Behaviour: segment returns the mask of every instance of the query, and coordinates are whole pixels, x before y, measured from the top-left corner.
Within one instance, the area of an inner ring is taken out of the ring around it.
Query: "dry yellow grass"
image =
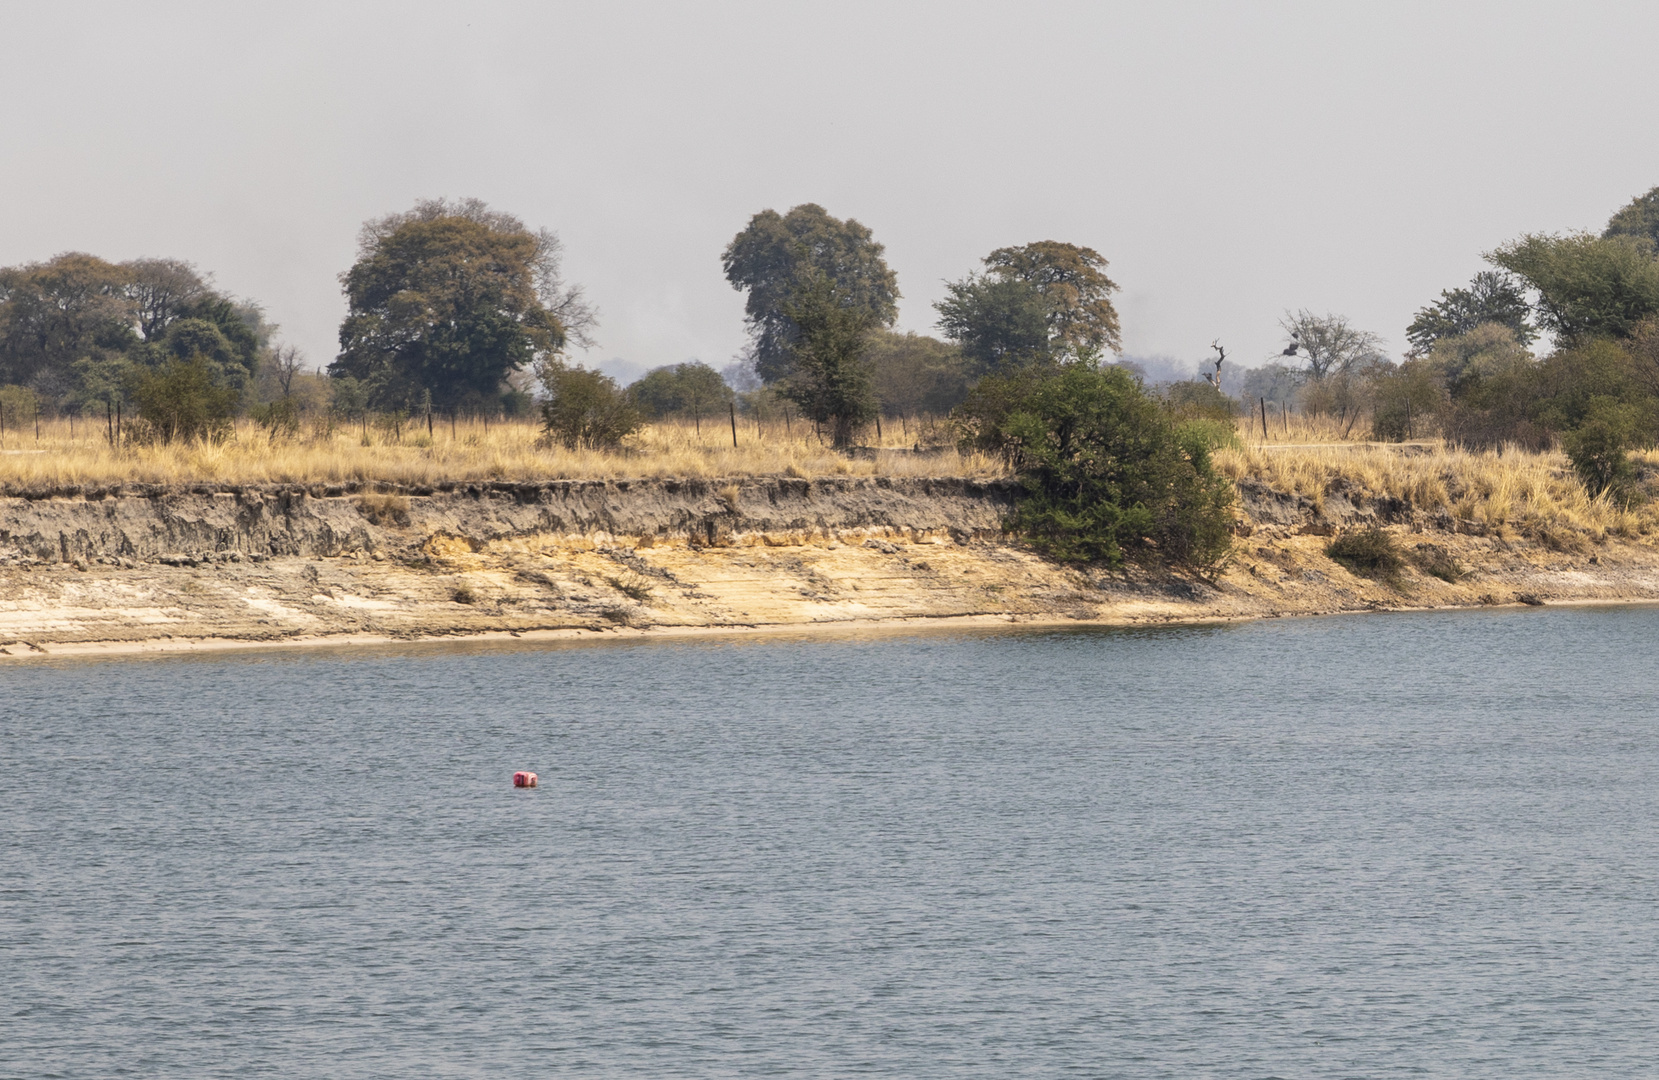
[[[1305,420],[1284,440],[1270,417],[1269,441],[1262,440],[1259,419],[1240,427],[1242,448],[1220,450],[1215,457],[1223,473],[1235,480],[1254,478],[1277,490],[1303,495],[1317,503],[1340,485],[1372,497],[1400,498],[1426,513],[1444,513],[1498,536],[1523,535],[1556,547],[1573,547],[1584,540],[1599,541],[1609,534],[1627,538],[1652,533],[1659,527],[1659,503],[1651,501],[1627,508],[1606,497],[1590,498],[1561,451],[1535,452],[1509,447],[1499,451],[1466,451],[1435,439],[1399,444],[1341,440],[1334,423]],[[1659,452],[1636,452],[1632,456],[1642,473],[1659,473]]]
[[[437,424],[430,435],[421,426],[405,425],[401,432],[349,425],[272,440],[252,422],[239,421],[231,438],[218,443],[110,447],[103,424],[52,420],[6,432],[0,443],[0,491],[21,492],[122,484],[376,484],[416,486],[469,481],[752,476],[1003,476],[1007,467],[995,458],[948,449],[922,454],[906,453],[922,435],[911,422],[887,424],[879,443],[888,453],[850,458],[833,452],[804,424],[784,425],[740,420],[735,450],[724,418],[701,424],[675,421],[651,424],[616,451],[570,450],[542,445],[536,425],[526,422]],[[1443,512],[1497,535],[1516,534],[1567,547],[1610,535],[1630,537],[1659,532],[1659,500],[1627,508],[1604,498],[1590,499],[1561,452],[1468,452],[1432,439],[1395,445],[1343,438],[1343,426],[1329,419],[1270,416],[1268,439],[1263,441],[1259,417],[1238,421],[1242,447],[1217,452],[1218,467],[1233,480],[1250,479],[1318,501],[1343,486],[1373,498],[1396,497],[1429,514]],[[1642,472],[1659,477],[1659,452],[1633,454]]]
[[[651,424],[615,451],[572,450],[541,444],[538,427],[529,422],[436,424],[429,435],[425,427],[405,423],[400,434],[374,426],[344,426],[273,439],[252,422],[239,421],[231,437],[217,444],[109,445],[104,424],[43,419],[37,438],[33,426],[7,431],[0,445],[0,491],[45,491],[74,486],[216,483],[233,485],[343,483],[419,485],[473,481],[785,475],[803,477],[891,475],[993,477],[1006,472],[999,460],[949,449],[925,454],[907,453],[919,436],[912,422],[885,424],[880,448],[897,452],[851,458],[832,452],[806,424],[783,425],[739,419],[736,449],[726,417],[696,425],[688,421]]]

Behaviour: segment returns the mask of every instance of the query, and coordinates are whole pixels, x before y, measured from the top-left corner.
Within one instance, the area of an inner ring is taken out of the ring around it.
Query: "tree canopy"
[[[1442,291],[1440,300],[1419,310],[1406,332],[1414,354],[1427,354],[1439,340],[1467,334],[1483,323],[1495,323],[1507,328],[1521,345],[1529,344],[1536,335],[1529,321],[1531,310],[1521,285],[1509,274],[1501,271],[1483,271],[1476,274],[1468,287]]]
[[[820,275],[832,284],[841,304],[865,311],[870,327],[890,326],[896,317],[899,294],[895,275],[883,258],[884,249],[868,228],[852,218],[837,220],[816,203],[798,205],[783,215],[769,209],[756,214],[726,248],[721,260],[728,280],[736,290],[747,291],[746,319],[752,336],[757,374],[769,384],[789,375],[798,328],[785,309],[808,273]]]
[[[1487,254],[1488,261],[1519,276],[1540,294],[1536,307],[1539,322],[1568,346],[1600,337],[1628,338],[1643,319],[1659,313],[1659,264],[1649,239],[1623,234],[1597,237],[1584,233],[1562,235],[1528,234]]]
[[[876,405],[867,355],[872,331],[876,329],[878,315],[826,274],[808,270],[781,306],[784,314],[796,328],[790,347],[790,373],[783,383],[783,393],[816,420],[829,421],[835,449],[852,447],[857,426],[875,417]]]
[[[41,263],[0,269],[0,383],[29,384],[55,396],[71,389],[75,362],[92,358],[104,358],[123,352],[134,344],[132,305],[127,290],[131,276],[127,269],[86,253],[70,252]]]
[[[447,410],[501,399],[509,374],[555,356],[593,324],[593,315],[577,291],[562,282],[560,241],[548,229],[532,233],[517,217],[491,210],[479,200],[428,200],[409,211],[366,222],[360,236],[358,260],[342,277],[349,310],[340,330],[341,352],[329,369],[331,376],[357,378],[366,388],[371,406],[386,408],[408,407],[429,391],[434,404]]]
[[[1342,373],[1361,364],[1381,358],[1381,339],[1376,334],[1353,327],[1346,317],[1332,314],[1319,316],[1306,309],[1293,313],[1287,312],[1279,322],[1286,335],[1287,345],[1283,355],[1304,357],[1308,363],[1307,374],[1316,383],[1335,373]]]
[[[1645,239],[1659,250],[1659,185],[1642,195],[1638,196],[1612,216],[1603,234],[1604,238],[1623,236]]]
[[[882,413],[889,415],[929,413],[941,415],[947,413],[966,397],[971,380],[966,360],[958,348],[940,340],[911,332],[903,334],[877,329],[869,335],[867,356],[875,395]]]
[[[940,328],[982,371],[1004,371],[1030,363],[1097,361],[1105,350],[1116,351],[1121,345],[1120,321],[1109,296],[1118,288],[1104,273],[1108,262],[1093,249],[1055,241],[1040,242],[996,249],[982,260],[986,270],[947,285],[947,296],[936,304]]]
[[[655,419],[671,415],[692,415],[700,418],[716,410],[723,411],[735,395],[720,374],[711,367],[699,361],[688,362],[655,368],[626,388],[630,399],[645,417]]]
[[[0,269],[0,381],[31,385],[61,403],[123,395],[139,370],[156,368],[172,360],[202,359],[214,383],[239,397],[257,370],[275,328],[266,322],[258,305],[219,294],[190,264],[171,259],[141,259],[115,264],[88,254],[71,252],[41,263]]]
[[[1047,555],[1062,560],[1120,565],[1126,558],[1154,558],[1208,574],[1221,564],[1231,547],[1232,486],[1211,464],[1209,436],[1203,423],[1175,427],[1164,408],[1123,367],[1079,365],[1031,369],[983,378],[959,411],[968,443],[1006,455],[1027,490],[1008,523]]]
[[[938,324],[945,336],[956,343],[978,373],[1003,372],[1050,360],[1049,305],[1039,290],[1028,282],[996,276],[971,274],[962,280],[946,283],[947,296],[934,305],[940,316]]]

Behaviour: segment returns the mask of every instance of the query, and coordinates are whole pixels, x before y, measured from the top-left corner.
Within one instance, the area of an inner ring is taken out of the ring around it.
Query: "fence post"
[[[734,449],[738,447],[737,427],[735,421],[735,404],[732,402],[728,402],[731,426],[733,445]]]
[[[1265,398],[1261,396],[1260,400],[1261,414],[1261,419],[1264,442],[1268,437],[1268,429],[1267,416],[1265,406]]]

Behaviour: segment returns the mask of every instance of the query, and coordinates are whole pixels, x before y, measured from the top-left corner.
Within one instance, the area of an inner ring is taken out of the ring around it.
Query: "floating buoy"
[[[527,771],[518,771],[513,774],[512,782],[514,787],[537,787],[538,783],[538,777],[536,773]]]

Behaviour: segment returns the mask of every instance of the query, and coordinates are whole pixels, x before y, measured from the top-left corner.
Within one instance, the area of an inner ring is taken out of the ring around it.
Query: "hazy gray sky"
[[[718,3],[190,4],[0,3],[0,265],[81,249],[115,260],[147,255],[182,257],[213,273],[221,288],[259,301],[316,363],[332,360],[343,304],[336,276],[352,262],[359,223],[431,196],[476,196],[565,238],[568,272],[601,308],[600,344],[587,362],[621,357],[642,367],[700,357],[720,367],[743,345],[742,298],[723,281],[718,255],[753,212],[812,201],[871,226],[900,278],[901,328],[929,332],[943,280],[959,278],[993,247],[1050,238],[1095,247],[1112,263],[1128,353],[1200,359],[1214,337],[1248,363],[1277,352],[1279,315],[1296,306],[1343,313],[1400,349],[1412,311],[1482,268],[1480,253],[1525,231],[1600,228],[1615,208],[1659,182],[1659,100],[1652,64],[1659,5],[1650,3],[1124,4]]]

